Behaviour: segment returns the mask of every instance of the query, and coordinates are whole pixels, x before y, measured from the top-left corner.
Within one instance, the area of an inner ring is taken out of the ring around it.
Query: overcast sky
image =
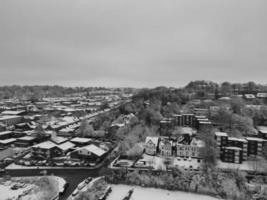
[[[227,81],[238,82],[245,82],[251,80],[262,83],[267,83],[267,0],[118,0],[0,0],[0,85],[25,84],[57,84],[69,86],[119,86],[152,87],[161,85],[170,86],[182,86],[193,80],[211,80],[219,82]]]

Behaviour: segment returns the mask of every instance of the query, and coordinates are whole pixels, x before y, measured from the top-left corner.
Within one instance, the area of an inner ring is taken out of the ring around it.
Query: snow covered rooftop
[[[4,111],[0,114],[5,115],[18,115],[26,111],[22,110],[14,110],[16,111],[11,110],[7,110],[5,111]]]
[[[90,152],[100,157],[101,156],[107,152],[108,151],[106,151],[99,147],[93,144],[91,144],[89,145],[81,148],[85,149]]]
[[[145,143],[148,143],[150,141],[157,146],[158,145],[159,137],[146,137],[146,139]]]
[[[267,134],[267,126],[257,126],[258,131],[259,131],[264,134]]]
[[[232,150],[237,150],[241,151],[242,149],[238,147],[225,147],[225,149]]]
[[[229,137],[228,140],[235,141],[243,142],[246,143],[247,141],[247,140],[243,138]]]
[[[82,143],[87,143],[92,140],[88,138],[74,137],[76,138],[71,139],[71,142]]]
[[[68,150],[75,147],[75,144],[72,143],[68,141],[69,142],[66,142],[62,144],[58,145],[58,147],[64,151]]]
[[[9,138],[11,139],[0,140],[0,144],[6,144],[11,143],[16,141],[17,140],[13,138]]]
[[[17,139],[27,141],[35,140],[35,137],[29,136],[25,136]]]
[[[0,132],[0,135],[5,135],[13,133],[10,131],[3,131],[5,132]]]
[[[215,132],[215,135],[219,137],[223,137],[221,136],[227,137],[229,135],[227,133],[223,132]]]
[[[44,142],[43,142],[39,144],[37,144],[33,146],[34,148],[49,149],[53,148],[57,146],[56,144],[50,141],[46,141]]]
[[[249,141],[255,141],[262,142],[267,141],[261,138],[251,137],[247,137],[245,138]]]
[[[51,141],[57,143],[55,144],[60,144],[64,142],[68,141],[68,139],[63,137],[59,137],[57,136],[55,137],[51,137],[50,141],[51,139]]]
[[[17,118],[21,118],[21,116],[15,115],[2,115],[4,116],[0,116],[0,120],[5,120]]]

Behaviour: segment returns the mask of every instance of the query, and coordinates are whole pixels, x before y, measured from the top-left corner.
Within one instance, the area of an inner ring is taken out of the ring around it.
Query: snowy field
[[[261,162],[248,161],[244,161],[242,164],[228,163],[227,163],[220,161],[217,162],[217,167],[223,169],[233,169],[237,170],[254,171],[265,172],[267,168],[267,162],[263,160],[259,161]]]
[[[208,196],[189,193],[176,191],[171,191],[159,189],[149,188],[145,188],[133,186],[119,185],[111,185],[112,187],[112,191],[107,200],[122,200],[125,195],[126,197],[126,195],[130,189],[134,188],[134,191],[131,200],[146,200],[150,199],[155,200],[206,200],[219,200],[216,198]]]

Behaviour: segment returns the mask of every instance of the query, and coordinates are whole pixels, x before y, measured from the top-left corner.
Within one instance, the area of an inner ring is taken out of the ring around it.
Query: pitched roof
[[[75,144],[72,143],[68,141],[69,142],[66,142],[62,144],[58,145],[58,147],[64,151],[68,150],[76,146],[75,145]]]
[[[101,156],[107,152],[108,151],[106,151],[99,147],[93,144],[89,144],[91,145],[88,145],[84,147],[81,148],[84,149],[85,149],[90,152],[100,157]]]
[[[267,134],[267,126],[257,126],[258,131],[259,131],[264,134]]]
[[[159,141],[159,137],[146,137],[146,141],[145,142],[146,144],[150,142],[151,142],[156,146],[157,146]]]

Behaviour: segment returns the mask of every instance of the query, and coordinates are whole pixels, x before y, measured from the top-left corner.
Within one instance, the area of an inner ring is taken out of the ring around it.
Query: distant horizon
[[[73,88],[79,87],[84,88],[106,88],[110,89],[114,88],[124,88],[143,89],[144,88],[151,89],[159,87],[176,88],[182,88],[187,86],[190,82],[199,81],[203,81],[216,83],[220,85],[221,84],[224,82],[228,82],[232,84],[245,84],[249,82],[253,82],[258,85],[267,86],[267,83],[261,83],[251,80],[243,82],[235,82],[227,81],[219,82],[208,80],[192,80],[181,86],[176,86],[158,85],[149,87],[143,86],[145,87],[124,86],[111,86],[95,85],[91,86],[77,85],[70,86],[66,85],[54,84],[25,84],[27,85],[21,84],[16,84],[4,85],[0,85],[0,87],[7,87],[18,86],[23,87],[46,86],[52,87],[55,86]]]
[[[2,0],[0,4],[0,25],[1,29],[0,38],[0,85],[7,85],[17,84],[24,85],[37,85],[90,86],[150,88],[162,85],[169,87],[182,87],[192,80],[212,80],[216,82],[243,82],[250,80],[265,84],[267,75],[267,25],[267,0],[238,0],[232,1],[196,0],[136,0],[132,1],[118,0],[92,0],[88,1],[80,0],[73,1],[63,0],[53,1],[31,0]]]

